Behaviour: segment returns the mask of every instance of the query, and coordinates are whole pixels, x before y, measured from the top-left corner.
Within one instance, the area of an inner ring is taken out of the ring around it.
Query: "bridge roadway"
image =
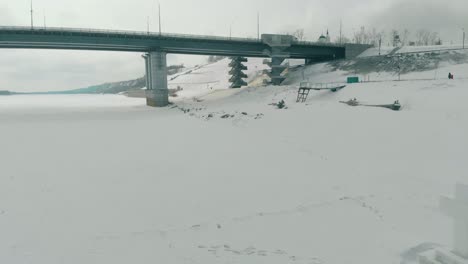
[[[162,51],[167,53],[180,54],[259,57],[271,57],[267,51],[271,48],[261,40],[256,39],[190,35],[176,34],[139,32],[127,31],[61,28],[48,28],[12,27],[0,27],[0,48],[51,49],[94,50],[140,52]],[[293,41],[291,46],[287,50],[290,58],[303,59],[340,58],[344,57],[345,46],[309,42]]]
[[[173,54],[211,55],[226,56],[259,57],[272,58],[268,65],[273,69],[268,73],[274,85],[279,85],[285,78],[282,74],[287,66],[281,63],[287,58],[304,59],[308,62],[322,61],[345,58],[348,54],[347,46],[331,44],[298,41],[293,36],[264,34],[261,39],[237,38],[209,36],[205,36],[144,32],[86,29],[60,28],[0,27],[0,48],[21,49],[55,49],[134,52],[146,53],[145,58],[147,85],[147,104],[151,106],[164,106],[168,104],[167,72],[166,54]]]

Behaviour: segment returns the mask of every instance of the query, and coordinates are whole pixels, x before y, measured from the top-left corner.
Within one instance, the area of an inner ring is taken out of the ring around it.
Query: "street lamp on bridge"
[[[33,14],[33,1],[31,0],[30,3],[30,11],[31,27],[31,31],[34,27]]]
[[[465,48],[465,37],[466,33],[465,32],[465,28],[462,28],[463,34],[463,39],[462,44],[463,42],[462,46],[464,50]]]

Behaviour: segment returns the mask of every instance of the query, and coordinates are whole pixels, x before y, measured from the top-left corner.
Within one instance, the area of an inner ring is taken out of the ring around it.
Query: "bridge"
[[[147,89],[147,104],[151,106],[166,106],[168,102],[167,69],[166,54],[173,54],[212,55],[225,56],[258,57],[271,58],[271,62],[268,63],[271,68],[270,76],[272,84],[280,85],[285,78],[281,75],[287,67],[281,64],[288,58],[297,59],[305,59],[307,63],[353,57],[369,47],[365,45],[338,45],[326,43],[305,42],[288,35],[281,35],[263,34],[260,39],[206,36],[128,31],[62,28],[0,27],[0,48],[23,49],[54,49],[77,50],[110,51],[133,52],[144,53],[146,69]]]

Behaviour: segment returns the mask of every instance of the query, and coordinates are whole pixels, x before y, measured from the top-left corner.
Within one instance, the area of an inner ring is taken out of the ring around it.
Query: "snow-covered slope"
[[[353,60],[342,60],[317,64],[299,68],[289,74],[285,84],[294,84],[303,81],[308,81],[314,83],[331,83],[329,82],[341,83],[346,82],[347,77],[352,76],[359,76],[361,81],[369,81],[373,82],[399,80],[406,80],[406,81],[418,79],[433,80],[444,80],[448,78],[448,73],[451,72],[459,79],[468,78],[467,63],[468,65],[468,50],[456,50],[454,51],[446,51],[434,53],[421,53],[403,54],[398,57],[387,57],[383,56],[358,58]]]
[[[384,46],[380,48],[378,47],[371,48],[359,55],[360,58],[367,57],[383,55],[393,55],[409,53],[426,52],[434,52],[452,50],[459,50],[463,49],[463,45],[436,45],[434,46],[414,46],[392,47]]]
[[[0,97],[0,129],[3,139],[0,144],[0,263],[85,263],[90,264],[119,263],[217,263],[268,264],[357,263],[414,263],[418,244],[428,248],[433,244],[452,245],[451,220],[438,211],[438,196],[451,195],[456,182],[467,182],[468,130],[468,81],[464,79],[361,83],[351,85],[337,93],[313,91],[304,105],[295,103],[300,71],[291,77],[292,86],[243,88],[238,90],[221,90],[226,83],[225,77],[214,74],[209,78],[201,76],[220,70],[214,67],[200,70],[200,79],[175,79],[181,83],[205,82],[204,86],[186,85],[184,90],[189,97],[191,87],[205,87],[207,82],[218,81],[217,92],[197,94],[198,101],[180,98],[173,106],[162,109],[147,109],[144,99],[105,95],[69,96],[22,96]],[[327,72],[327,63],[308,67],[303,76],[315,81],[328,82],[347,77],[345,72]],[[400,113],[378,108],[352,107],[338,103],[352,98],[369,103],[390,103],[398,99],[404,106]],[[467,71],[467,63],[438,68],[441,72],[454,71]],[[280,110],[270,104],[284,99],[288,109]]]
[[[227,58],[217,62],[195,68],[174,77],[169,78],[169,89],[175,89],[179,87],[184,91],[178,92],[178,96],[182,98],[190,98],[190,97],[203,95],[218,90],[222,90],[229,89],[230,85],[229,80],[231,76],[229,74],[229,65],[231,59]],[[268,69],[268,66],[263,64],[263,59],[257,58],[249,58],[247,62],[243,64],[248,67],[248,70],[244,71],[248,76],[247,82],[249,83],[261,76],[264,69]]]

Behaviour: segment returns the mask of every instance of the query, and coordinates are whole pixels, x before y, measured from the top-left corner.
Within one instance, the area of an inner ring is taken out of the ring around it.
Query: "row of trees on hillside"
[[[418,30],[414,33],[407,29],[401,30],[403,31],[393,30],[388,31],[382,30],[380,31],[374,28],[370,29],[366,29],[365,27],[361,27],[359,30],[354,32],[351,38],[344,35],[339,35],[334,38],[334,43],[345,43],[368,44],[378,46],[381,40],[382,45],[387,46],[419,46],[438,45],[442,45],[442,41],[438,33],[423,29]],[[298,30],[283,33],[295,36],[299,41],[305,40],[305,33],[304,29],[297,29]]]
[[[362,44],[369,44],[377,46],[381,40],[382,45],[395,46],[419,46],[438,45],[442,45],[442,41],[437,32],[432,32],[428,30],[421,29],[412,34],[407,28],[402,31],[394,30],[390,30],[389,32],[383,31],[378,31],[374,28],[371,30],[367,30],[363,26],[359,31],[355,32],[352,41],[353,43]],[[337,41],[339,42],[339,37]]]

